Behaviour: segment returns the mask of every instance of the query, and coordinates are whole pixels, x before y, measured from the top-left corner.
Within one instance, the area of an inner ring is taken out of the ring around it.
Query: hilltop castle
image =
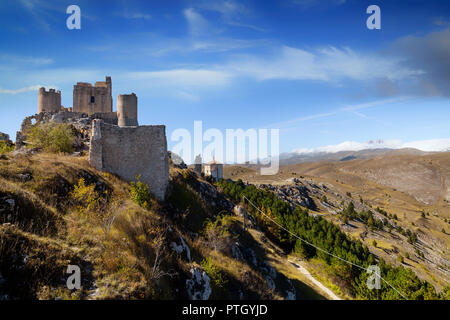
[[[73,88],[73,108],[66,108],[61,105],[61,91],[50,89],[40,88],[38,94],[38,114],[25,118],[16,137],[16,148],[20,149],[26,142],[26,136],[33,124],[33,120],[37,123],[67,123],[72,125],[78,130],[89,133],[89,140],[86,144],[89,148],[89,163],[94,168],[116,174],[126,180],[131,181],[135,180],[136,176],[140,176],[142,181],[148,184],[151,192],[160,200],[164,199],[169,179],[169,169],[166,134],[164,125],[151,125],[139,126],[138,122],[137,97],[134,93],[117,95],[117,110],[113,112],[112,85],[111,77],[106,76],[106,81],[96,82],[93,87],[90,83],[78,82]]]
[[[73,108],[64,108],[61,104],[61,91],[53,89],[46,91],[44,87],[40,88],[38,94],[38,114],[45,112],[54,113],[64,112],[84,114],[96,119],[101,119],[120,126],[138,126],[137,113],[137,97],[134,93],[130,94],[122,94],[117,96],[117,111],[113,113],[112,84],[111,77],[107,76],[105,81],[97,81],[93,87],[92,84],[84,82],[77,82],[73,89]]]

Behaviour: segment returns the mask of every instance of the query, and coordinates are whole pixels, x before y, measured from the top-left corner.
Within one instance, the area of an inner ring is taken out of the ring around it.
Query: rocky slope
[[[325,161],[295,164],[281,167],[278,176],[260,176],[257,171],[247,167],[226,167],[225,176],[234,179],[240,179],[275,192],[279,198],[288,201],[292,205],[297,204],[305,206],[336,224],[349,235],[359,238],[368,246],[372,253],[395,265],[401,264],[412,269],[418,276],[431,282],[440,290],[450,282],[450,239],[449,235],[450,212],[447,198],[450,167],[450,152],[422,155],[390,155],[366,160],[334,161]],[[384,223],[382,228],[370,228],[365,221],[358,218],[345,222],[341,213],[352,201],[357,212],[370,212],[374,220]],[[410,236],[406,232],[411,232],[414,236]]]
[[[150,197],[143,207],[133,202],[133,187],[112,174],[96,171],[88,165],[86,158],[78,155],[66,156],[32,152],[12,152],[0,158],[0,298],[5,299],[304,299],[323,299],[326,294],[295,269],[284,254],[266,239],[256,227],[244,230],[242,226],[243,211],[236,208],[215,186],[199,177],[193,171],[172,164],[169,195],[164,203]],[[81,290],[69,290],[66,285],[68,264],[79,266],[81,270]],[[274,252],[278,252],[277,258],[273,259]]]

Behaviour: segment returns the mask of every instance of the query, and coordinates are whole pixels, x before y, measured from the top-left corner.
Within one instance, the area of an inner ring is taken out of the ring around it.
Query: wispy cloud
[[[44,87],[41,85],[33,85],[35,86],[31,86],[18,89],[12,89],[14,90],[8,89],[4,89],[0,87],[0,93],[5,94],[16,94],[25,92],[30,91],[35,91],[40,89],[38,88]]]
[[[332,112],[319,113],[295,118],[280,122],[274,123],[273,123],[267,126],[270,128],[286,128],[294,126],[302,122],[317,119],[329,117],[337,114],[339,112],[337,111],[330,111]]]
[[[44,29],[48,31],[50,31],[51,30],[50,25],[44,17],[42,7],[43,9],[43,5],[42,1],[38,0],[19,0],[20,4],[24,7],[37,23]]]
[[[377,106],[389,104],[399,102],[403,102],[407,100],[411,100],[412,98],[413,97],[402,96],[404,97],[399,97],[387,99],[373,101],[359,104],[347,105],[339,109],[341,111],[351,111],[349,112],[365,109],[371,108]]]
[[[176,96],[182,100],[184,100],[192,102],[197,102],[201,99],[200,98],[199,96],[189,92],[184,91],[180,91],[176,93]]]
[[[251,29],[260,32],[267,32],[268,30],[252,24],[245,20],[251,15],[251,10],[245,5],[241,2],[234,1],[228,0],[220,0],[218,1],[204,1],[197,3],[196,7],[202,10],[217,12],[221,15],[221,20],[222,22],[231,26]]]
[[[251,56],[244,56],[236,59],[230,66],[235,72],[252,77],[258,80],[283,79],[292,80],[315,80],[335,82],[343,79],[362,80],[381,78],[381,77],[396,80],[422,74],[422,70],[418,69],[403,67],[399,60],[373,55],[358,53],[349,48],[340,49],[332,46],[320,49],[308,51],[301,49],[286,46],[282,46],[272,57],[263,58]]]
[[[289,4],[301,7],[301,8],[306,9],[317,6],[321,5],[334,6],[338,6],[342,5],[346,3],[346,0],[289,0]]]
[[[23,56],[4,54],[0,54],[0,61],[1,63],[5,63],[9,65],[11,64],[15,64],[23,66],[24,65],[32,65],[39,66],[53,64],[54,60],[50,58],[35,57],[27,56]]]
[[[148,81],[153,85],[171,85],[181,87],[208,87],[223,86],[228,84],[230,80],[230,75],[224,72],[204,69],[174,69],[162,71],[134,72],[127,73],[125,76],[130,79],[144,81],[142,80]]]
[[[209,27],[208,21],[199,13],[194,9],[192,8],[188,8],[183,11],[183,12],[188,24],[189,30],[191,35],[195,36],[199,36],[204,34],[210,30]]]
[[[367,116],[358,111],[365,109],[376,107],[399,102],[403,102],[412,99],[411,97],[398,97],[389,99],[379,100],[358,104],[348,105],[326,112],[307,115],[288,120],[270,124],[268,127],[273,128],[278,128],[282,129],[295,127],[296,126],[303,122],[322,118],[326,118],[340,114],[344,112],[349,112],[358,116],[364,118],[380,122],[376,119],[374,119]]]
[[[141,19],[148,20],[152,19],[152,15],[146,13],[136,12],[122,12],[124,13],[120,13],[119,15],[127,19]]]

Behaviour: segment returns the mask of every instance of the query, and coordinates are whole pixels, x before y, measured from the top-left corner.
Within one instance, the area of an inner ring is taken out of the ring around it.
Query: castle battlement
[[[96,113],[101,113],[112,112],[112,86],[111,77],[106,77],[106,81],[102,82],[96,82],[94,87],[92,84],[84,82],[79,82],[74,86],[73,93],[73,111],[78,112],[85,113],[89,115]]]
[[[38,95],[38,113],[45,112],[57,112],[61,110],[61,92],[60,90],[56,91],[55,89],[49,89],[48,91],[43,87],[42,86],[39,90]]]

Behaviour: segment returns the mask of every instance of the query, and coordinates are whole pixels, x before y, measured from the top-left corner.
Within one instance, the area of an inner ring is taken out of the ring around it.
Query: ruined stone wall
[[[49,89],[49,91],[46,91],[43,87],[39,89],[38,96],[38,113],[47,112],[57,112],[61,110],[61,92],[59,91],[55,91],[55,89]]]
[[[105,122],[111,124],[117,125],[117,116],[116,112],[100,113],[95,113],[89,116],[85,113],[76,112],[68,111],[61,111],[51,116],[51,121],[57,123],[63,123],[70,122],[74,120],[85,118],[91,120],[97,119],[101,119]]]
[[[112,112],[112,85],[110,77],[106,77],[106,82],[96,82],[95,86],[93,86],[89,83],[79,82],[74,86],[73,95],[73,112],[78,112],[85,113],[89,115],[96,113],[103,113]]]
[[[91,115],[90,116],[91,119],[100,119],[109,124],[117,125],[118,123],[117,113],[115,112],[107,112],[105,113],[95,113]]]
[[[100,120],[94,120],[92,126],[89,160],[90,164],[97,169],[107,171],[118,175],[122,178],[129,181],[133,181],[137,175],[141,175],[141,180],[149,185],[151,192],[160,200],[164,199],[169,180],[169,169],[167,147],[167,143],[164,125],[143,126],[135,127],[121,127],[108,124]]]

